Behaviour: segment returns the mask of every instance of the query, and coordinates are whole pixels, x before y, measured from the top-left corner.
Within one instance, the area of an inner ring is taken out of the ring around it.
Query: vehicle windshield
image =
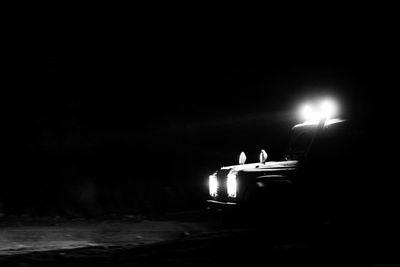
[[[295,127],[293,128],[291,137],[287,151],[285,155],[285,159],[290,160],[299,160],[303,159],[305,155],[309,150],[314,137],[318,129],[317,125],[305,125],[303,126]],[[344,123],[336,123],[324,127],[322,135],[319,135],[317,145],[313,143],[313,147],[314,152],[319,151],[331,151],[331,152],[336,150],[338,146],[344,142],[343,139],[346,128],[340,125]]]
[[[316,129],[314,128],[294,128],[291,137],[287,151],[285,155],[285,158],[289,160],[297,160],[302,159],[308,149],[310,145]]]

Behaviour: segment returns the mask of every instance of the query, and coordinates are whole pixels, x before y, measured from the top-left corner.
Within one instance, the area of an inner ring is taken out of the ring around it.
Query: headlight
[[[231,174],[230,172],[227,177],[227,188],[228,196],[231,197],[236,197],[237,195],[237,179],[235,174]]]
[[[214,175],[210,175],[209,178],[209,192],[210,196],[215,197],[219,194],[217,194],[218,188],[218,181],[216,176]]]

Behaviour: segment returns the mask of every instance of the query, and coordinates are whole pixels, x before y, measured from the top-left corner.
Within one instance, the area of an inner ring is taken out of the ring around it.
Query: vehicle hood
[[[239,165],[235,165],[223,167],[222,166],[221,170],[237,172],[241,171],[244,172],[258,172],[273,171],[288,170],[292,170],[296,169],[298,165],[298,161],[296,160],[293,160],[289,161],[271,161],[263,163],[254,163]]]

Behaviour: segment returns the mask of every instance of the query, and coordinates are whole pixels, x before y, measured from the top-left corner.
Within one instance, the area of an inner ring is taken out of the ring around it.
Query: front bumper
[[[211,209],[231,209],[236,207],[238,203],[232,202],[225,202],[213,200],[207,200],[207,207]]]

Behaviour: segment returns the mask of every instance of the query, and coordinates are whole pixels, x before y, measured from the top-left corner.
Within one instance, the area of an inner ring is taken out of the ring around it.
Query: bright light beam
[[[227,188],[228,196],[231,197],[236,197],[237,193],[237,178],[235,174],[231,174],[230,172],[227,177]]]
[[[210,175],[209,178],[209,192],[210,196],[215,197],[218,195],[218,188],[219,186],[218,181],[216,176],[212,175]]]
[[[315,116],[317,116],[316,115],[313,108],[310,104],[306,104],[300,108],[300,114],[303,120],[306,121],[313,121],[317,119]]]
[[[336,115],[337,109],[337,107],[335,103],[330,99],[325,99],[325,100],[321,102],[320,107],[321,118],[319,119],[325,119],[327,120],[331,118]]]
[[[300,115],[303,120],[308,123],[317,123],[321,121],[322,120],[328,120],[334,117],[337,113],[337,106],[335,102],[333,100],[329,99],[324,99],[323,101],[319,102],[319,104],[318,105],[306,104],[301,107],[300,111]]]

